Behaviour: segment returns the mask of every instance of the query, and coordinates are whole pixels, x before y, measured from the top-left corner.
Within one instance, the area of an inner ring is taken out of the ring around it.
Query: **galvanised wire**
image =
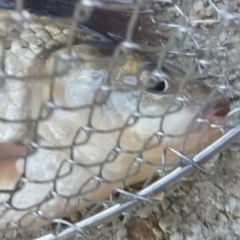
[[[221,138],[208,147],[192,157],[186,156],[180,151],[170,147],[163,153],[161,162],[157,166],[157,177],[152,175],[142,185],[140,191],[128,187],[115,189],[108,200],[96,202],[94,206],[82,212],[82,219],[76,223],[54,216],[46,218],[56,227],[39,229],[35,232],[18,235],[19,230],[26,229],[20,224],[27,216],[31,216],[32,224],[39,219],[44,218],[41,211],[41,206],[52,199],[64,199],[66,208],[71,201],[89,200],[84,198],[85,194],[98,189],[102,184],[115,182],[103,177],[103,168],[109,161],[114,162],[120,153],[134,153],[121,147],[121,140],[124,130],[136,124],[142,118],[155,118],[155,116],[147,116],[140,110],[141,96],[139,97],[135,110],[122,127],[106,130],[94,129],[93,122],[95,107],[106,103],[110,94],[120,91],[132,91],[132,89],[119,89],[112,85],[110,77],[114,66],[118,63],[120,54],[137,50],[147,53],[158,53],[157,68],[160,74],[164,60],[187,69],[186,73],[182,80],[182,84],[178,94],[172,96],[172,101],[179,111],[194,100],[184,96],[184,87],[190,78],[211,81],[212,92],[209,96],[209,102],[217,89],[225,93],[227,99],[234,99],[238,94],[238,89],[231,78],[231,74],[235,73],[239,74],[239,54],[237,45],[239,41],[239,14],[234,8],[233,4],[226,1],[221,3],[209,0],[203,1],[203,7],[198,10],[203,17],[193,13],[196,8],[197,1],[184,0],[180,1],[147,1],[139,0],[128,3],[119,1],[82,0],[77,2],[70,24],[70,29],[66,45],[66,53],[55,59],[55,67],[49,77],[51,81],[51,87],[48,100],[41,107],[38,117],[34,118],[10,119],[0,116],[0,121],[4,123],[13,123],[28,124],[33,131],[32,141],[27,143],[28,153],[24,161],[24,172],[13,190],[0,190],[0,194],[9,194],[8,200],[1,202],[1,219],[8,211],[20,209],[12,204],[13,196],[27,184],[53,184],[42,202],[24,209],[25,213],[20,220],[8,222],[5,229],[1,229],[4,238],[8,238],[7,229],[14,229],[15,238],[47,240],[52,239],[110,239],[113,235],[127,220],[131,216],[131,212],[139,205],[148,206],[160,202],[154,198],[155,194],[167,190],[187,176],[194,170],[208,171],[203,164],[212,156],[227,146],[238,135],[240,128],[237,121],[239,114],[239,108],[232,109],[226,118],[225,125],[215,125],[208,121],[208,127],[221,131],[226,132]],[[62,106],[55,102],[54,96],[56,76],[61,76],[67,73],[72,64],[78,64],[79,60],[72,50],[75,38],[74,29],[89,18],[92,9],[123,10],[132,10],[132,14],[126,30],[126,38],[117,45],[108,67],[108,74],[102,85],[94,95],[94,103],[78,106]],[[39,140],[38,131],[40,123],[46,121],[58,110],[73,112],[82,111],[89,108],[88,124],[78,129],[72,142],[61,146],[45,145]],[[59,165],[59,169],[54,177],[45,181],[31,179],[27,177],[26,168],[29,156],[42,149],[53,150],[70,150],[70,156]],[[74,156],[75,147],[87,145],[92,134],[103,134],[120,132],[115,146],[104,161],[88,164],[75,161]],[[134,27],[139,16],[139,10],[145,7],[152,7],[153,11],[150,17],[152,24],[156,30],[165,33],[166,39],[159,38],[159,44],[155,46],[133,41]],[[72,174],[75,166],[80,166],[84,168],[99,167],[99,172],[84,183],[77,193],[69,196],[58,192],[58,180]],[[148,150],[152,139],[158,139],[156,144],[161,144],[164,138],[169,136],[161,128],[153,135],[140,151],[133,152],[138,156],[129,163],[127,171],[121,179],[114,180],[124,186],[127,179],[140,172],[143,165],[151,165],[152,163],[143,158],[142,152]],[[7,35],[1,37],[1,70],[0,74],[2,87],[5,81],[31,81],[35,78],[35,74],[24,76],[11,75],[5,71],[5,50],[9,39]],[[31,18],[27,11],[23,9],[23,1],[17,0],[15,14],[8,20],[16,23],[19,31],[28,28]],[[179,157],[179,163],[173,166],[169,166],[167,152],[171,152]],[[60,171],[66,163],[69,167],[69,171],[63,175]],[[67,66],[59,72],[58,65],[61,61]],[[76,141],[81,133],[87,137],[81,142]],[[94,188],[86,191],[83,186],[94,184]],[[170,111],[158,116],[164,118]],[[208,120],[199,118],[199,124]],[[160,14],[166,12],[164,20]],[[39,80],[47,76],[38,75]],[[134,166],[134,172],[130,171]]]

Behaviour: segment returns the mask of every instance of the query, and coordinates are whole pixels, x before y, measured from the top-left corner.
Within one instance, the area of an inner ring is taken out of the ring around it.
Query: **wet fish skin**
[[[115,11],[105,9],[97,8],[91,9],[91,15],[86,22],[81,23],[81,26],[85,28],[85,30],[92,32],[93,31],[98,34],[116,43],[118,43],[123,40],[126,36],[126,30],[131,17],[132,11],[130,7],[124,9]],[[63,0],[54,0],[50,1],[46,0],[25,0],[23,3],[23,7],[31,13],[34,13],[39,15],[51,17],[66,18],[71,18],[76,7],[80,0],[71,0],[67,1]],[[159,43],[159,37],[164,40],[167,35],[163,29],[159,30],[159,26],[157,26],[150,20],[150,16],[154,16],[155,13],[153,9],[150,9],[151,3],[145,2],[144,7],[139,12],[139,18],[138,18],[134,28],[133,41],[138,42],[150,42]],[[10,0],[0,0],[0,8],[3,8],[13,10],[16,8],[16,1]],[[120,5],[125,4],[125,6],[133,4],[131,1],[115,1],[111,0],[109,1],[105,1],[109,4],[118,4]]]

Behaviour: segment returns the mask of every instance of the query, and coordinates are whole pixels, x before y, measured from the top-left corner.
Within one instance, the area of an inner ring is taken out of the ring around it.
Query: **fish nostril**
[[[223,121],[230,111],[230,107],[228,103],[228,102],[221,100],[216,102],[215,103],[211,105],[213,106],[208,106],[205,110],[203,115],[204,117],[212,122],[213,122],[217,123],[222,124]]]
[[[214,116],[217,117],[224,117],[229,113],[230,109],[228,106],[220,106],[216,108],[215,108],[214,112]]]

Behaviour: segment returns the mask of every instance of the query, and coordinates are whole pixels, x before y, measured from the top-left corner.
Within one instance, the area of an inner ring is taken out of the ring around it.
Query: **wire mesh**
[[[165,192],[197,169],[209,173],[204,164],[208,159],[228,145],[238,134],[240,130],[238,123],[239,108],[234,108],[228,111],[228,106],[239,94],[237,80],[239,76],[238,28],[239,16],[237,2],[191,1],[107,1],[87,0],[77,1],[72,18],[57,19],[28,13],[24,8],[23,2],[16,0],[16,11],[1,10],[0,17],[1,43],[1,94],[2,106],[0,120],[1,142],[19,142],[27,147],[27,155],[17,161],[2,159],[1,163],[2,179],[0,179],[0,230],[2,239],[112,239],[113,234],[126,223],[129,217],[139,207],[157,204],[160,200],[156,195],[160,192]],[[132,11],[125,36],[115,47],[102,36],[96,35],[78,26],[88,20],[93,9],[105,9],[115,11]],[[134,39],[136,20],[141,17],[141,9],[151,9],[148,19],[157,38],[146,41],[138,41]],[[70,219],[71,214],[75,214],[75,220]],[[154,44],[150,41],[158,39]]]

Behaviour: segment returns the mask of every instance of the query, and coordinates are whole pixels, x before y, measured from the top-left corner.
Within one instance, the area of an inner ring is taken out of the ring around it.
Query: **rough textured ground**
[[[127,225],[127,230],[126,239],[140,240],[201,240],[206,239],[210,240],[225,239],[240,239],[240,163],[239,142],[235,141],[230,148],[219,155],[219,159],[213,170],[212,176],[200,173],[194,181],[183,183],[180,187],[178,193],[166,198],[161,206],[153,208],[154,211],[151,215],[149,211],[144,211],[139,215],[143,218],[132,218]],[[117,235],[117,239],[120,239]]]

